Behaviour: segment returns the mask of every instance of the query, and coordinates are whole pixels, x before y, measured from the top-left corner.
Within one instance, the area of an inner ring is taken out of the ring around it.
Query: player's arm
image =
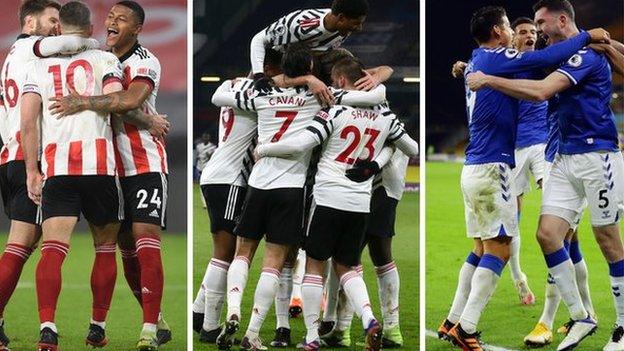
[[[533,69],[539,69],[546,68],[557,65],[567,60],[586,45],[593,42],[600,43],[608,42],[609,38],[609,33],[600,28],[580,33],[574,37],[549,46],[546,49],[519,53],[515,50],[507,50],[505,53],[505,59],[497,64],[492,66],[492,71],[488,73],[497,75],[504,74],[517,73]]]
[[[4,121],[7,117],[7,113],[6,108],[4,104],[3,93],[3,86],[1,80],[0,82],[0,120]],[[0,135],[5,135],[4,131],[0,131]],[[6,140],[2,140],[3,143],[6,143]]]
[[[456,61],[453,65],[451,71],[451,75],[455,78],[463,78],[465,69],[466,69],[467,65],[467,63],[462,61]]]
[[[417,142],[409,136],[405,130],[403,125],[395,115],[390,125],[389,135],[388,133],[387,141],[393,144],[400,150],[409,157],[417,157],[419,152],[419,147]]]
[[[604,54],[610,62],[613,70],[621,75],[624,75],[624,54],[619,51],[612,45],[613,41],[611,45],[607,44],[591,44],[590,47],[597,52]]]
[[[467,83],[471,90],[478,90],[484,87],[488,87],[518,99],[533,101],[546,101],[554,95],[570,87],[572,83],[566,75],[557,70],[542,80],[512,79],[508,79],[484,74],[481,72],[470,73],[467,77]]]
[[[611,45],[620,53],[624,55],[624,44],[618,41],[611,39],[610,42]]]
[[[382,103],[386,101],[386,87],[382,84],[369,91],[348,90],[350,91],[339,90],[335,92],[336,102],[338,104],[342,104],[350,106],[361,106],[361,107],[377,105]]]
[[[364,90],[368,91],[376,87],[390,78],[394,72],[392,68],[388,66],[379,66],[373,68],[362,70],[365,76],[356,81],[354,85],[359,90]]]
[[[298,14],[301,11],[295,11],[279,19],[259,32],[252,38],[250,46],[250,57],[253,75],[255,81],[255,75],[264,73],[264,68],[265,48],[267,45],[272,46],[277,46],[298,41],[299,39],[294,35],[288,35],[289,30],[291,29],[284,25],[291,22],[290,19]]]
[[[381,151],[374,160],[370,161],[366,160],[358,160],[353,167],[346,170],[345,176],[351,180],[357,182],[363,182],[380,173],[382,169],[390,160],[396,150],[394,145],[390,144],[383,147]]]
[[[292,78],[282,74],[280,74],[272,78],[276,85],[281,88],[287,88],[299,86],[307,86],[310,91],[316,98],[320,105],[324,107],[329,107],[335,104],[335,100],[329,87],[323,82],[312,74]]]
[[[254,89],[249,89],[242,91],[233,91],[232,88],[234,84],[232,80],[226,80],[219,86],[213,95],[211,101],[215,106],[222,107],[232,107],[240,110],[249,111],[256,111],[255,99],[254,96],[258,94]]]
[[[35,56],[42,57],[46,57],[61,54],[71,54],[93,49],[99,48],[99,43],[97,40],[90,38],[84,38],[76,36],[66,35],[59,36],[44,37],[36,41],[33,48]]]
[[[24,157],[27,176],[27,185],[28,195],[31,200],[37,204],[40,204],[41,198],[42,175],[38,165],[39,135],[38,121],[42,108],[42,100],[37,85],[28,81],[27,77],[27,82],[24,86],[20,104],[20,123],[21,145]]]

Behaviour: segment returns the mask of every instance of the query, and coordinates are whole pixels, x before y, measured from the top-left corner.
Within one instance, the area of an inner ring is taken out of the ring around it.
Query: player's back
[[[339,46],[348,37],[340,35],[338,32],[332,32],[327,30],[324,25],[324,19],[332,10],[328,8],[312,9],[299,10],[292,12],[269,25],[265,30],[274,48],[282,48],[289,43],[301,41],[306,43],[311,50],[320,51],[325,51]]]
[[[11,47],[0,72],[0,78],[3,88],[3,99],[7,114],[7,120],[2,122],[2,136],[4,144],[2,152],[0,156],[0,164],[14,160],[22,160],[23,156],[19,142],[20,120],[20,104],[22,92],[22,88],[26,81],[29,63],[37,59],[33,51],[35,44],[40,37],[29,36],[22,33]]]
[[[219,125],[219,134],[218,147],[203,169],[200,181],[201,184],[232,184],[240,186],[245,186],[253,165],[252,153],[256,143],[252,141],[257,134],[257,117],[255,113],[230,107],[222,107],[220,112]],[[250,88],[254,80],[250,79],[239,79],[232,88],[233,91],[242,92]]]
[[[28,76],[24,91],[40,94],[42,101],[42,113],[41,128],[43,153],[42,160],[44,172],[48,176],[69,174],[74,175],[101,174],[115,175],[112,131],[109,114],[87,110],[60,119],[52,115],[48,108],[51,103],[50,98],[68,95],[70,87],[82,96],[92,96],[103,95],[103,86],[111,82],[120,82],[121,72],[118,60],[113,54],[99,50],[90,50],[75,55],[49,58],[33,61]]]
[[[356,108],[345,106],[335,106],[327,111],[322,111],[315,117],[314,122],[308,129],[324,140],[322,153],[318,165],[318,169],[315,180],[314,193],[315,201],[321,205],[344,210],[358,212],[368,212],[372,180],[360,183],[349,180],[345,175],[346,170],[352,167],[358,160],[372,160],[379,154],[387,139],[396,140],[404,133],[399,121],[386,105],[382,105],[366,108]],[[325,140],[326,131],[331,131]]]
[[[313,94],[303,87],[282,89],[274,88],[267,94],[261,93],[256,96],[251,95],[248,99],[246,92],[241,93],[240,104],[251,107],[258,113],[258,143],[265,143],[276,142],[296,135],[307,127],[321,107]],[[290,159],[285,159],[273,157],[266,157],[259,160],[253,168],[249,181],[250,185],[257,188],[264,189],[295,187],[300,187],[304,185],[306,172],[308,167],[311,153],[305,152],[296,158]]]

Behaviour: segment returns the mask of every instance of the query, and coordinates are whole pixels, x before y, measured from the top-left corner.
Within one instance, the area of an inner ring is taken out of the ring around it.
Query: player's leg
[[[134,238],[132,234],[132,224],[130,219],[126,218],[122,223],[118,236],[118,241],[117,243],[120,249],[124,274],[125,279],[133,295],[142,307],[142,303],[140,269],[139,263],[136,251],[136,247]],[[129,213],[129,208],[126,208],[126,213]]]
[[[92,309],[92,314],[88,333],[86,339],[86,343],[94,347],[102,347],[106,345],[108,341],[105,335],[106,319],[110,306],[115,286],[117,274],[116,255],[117,238],[120,224],[117,222],[101,225],[95,225],[90,222],[90,228],[92,233],[95,249],[95,257],[91,277],[91,288],[93,300]]]
[[[591,298],[588,281],[588,271],[586,263],[581,252],[577,228],[575,228],[570,235],[569,253],[575,268],[575,275],[579,292],[585,308],[590,315],[596,319],[596,315]]]
[[[303,311],[305,325],[307,330],[304,341],[304,350],[314,350],[320,348],[320,340],[319,331],[321,317],[320,311],[323,295],[323,276],[325,272],[325,261],[307,257],[306,260],[306,270],[303,281],[302,288],[302,294],[304,310]]]
[[[289,314],[292,291],[293,291],[293,270],[296,263],[298,252],[298,247],[294,246],[288,252],[281,274],[277,292],[275,298],[276,327],[274,340],[269,344],[274,347],[288,347],[290,344],[290,331]]]
[[[306,254],[303,249],[299,249],[297,255],[293,270],[292,279],[292,290],[289,309],[289,313],[292,318],[297,318],[302,312],[302,305],[301,286],[305,272],[306,258]]]

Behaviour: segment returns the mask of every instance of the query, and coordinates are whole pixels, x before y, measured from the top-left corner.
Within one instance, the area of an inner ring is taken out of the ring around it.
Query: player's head
[[[105,26],[107,31],[106,44],[110,48],[121,47],[125,47],[133,44],[138,40],[138,36],[142,30],[145,19],[145,14],[144,10],[137,2],[127,0],[119,2],[112,7],[105,21]]]
[[[511,26],[514,32],[513,41],[513,46],[518,50],[522,52],[527,51],[534,51],[537,38],[537,29],[534,23],[530,18],[524,17],[519,17],[513,22]]]
[[[281,67],[284,74],[289,77],[296,77],[306,75],[312,73],[313,63],[313,58],[309,48],[304,44],[300,43],[290,44],[283,55]]]
[[[497,6],[488,6],[478,9],[472,16],[470,26],[471,35],[479,45],[494,41],[498,42],[498,45],[506,47],[510,45],[513,33],[507,16],[504,8]]]
[[[202,135],[202,139],[201,137],[203,143],[206,144],[207,144],[211,141],[211,137],[209,133],[208,132],[204,132]]]
[[[335,88],[346,89],[354,89],[355,82],[364,76],[363,70],[364,68],[361,62],[353,57],[351,58],[346,58],[336,63],[333,67],[331,73],[332,80],[332,84]]]
[[[25,0],[19,8],[19,18],[22,32],[31,35],[44,36],[57,35],[59,32],[59,11],[61,6],[57,1],[41,0]]]
[[[314,67],[313,74],[327,85],[333,85],[332,74],[332,70],[335,64],[340,61],[350,58],[354,58],[354,55],[348,50],[344,48],[338,48],[329,51],[321,55],[316,57],[315,65]]]
[[[269,77],[273,77],[282,73],[281,63],[282,61],[282,53],[269,47],[265,47],[264,69],[264,73]]]
[[[334,0],[331,7],[332,14],[337,17],[337,21],[336,25],[338,32],[342,35],[346,35],[352,32],[360,31],[368,13],[369,7],[367,0]]]
[[[547,39],[548,44],[566,39],[564,32],[565,28],[571,26],[576,27],[575,20],[575,12],[573,7],[568,0],[539,0],[533,7],[535,14],[534,18],[538,31],[542,32]]]
[[[90,37],[93,31],[93,27],[91,21],[91,13],[87,5],[79,1],[70,1],[62,6],[59,11],[59,15],[61,27],[61,33],[66,34],[70,33],[75,34],[79,34],[86,37]]]

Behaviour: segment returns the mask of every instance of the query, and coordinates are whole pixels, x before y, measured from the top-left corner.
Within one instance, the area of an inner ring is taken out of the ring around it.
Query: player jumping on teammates
[[[482,312],[493,293],[501,273],[509,257],[511,239],[518,234],[517,205],[512,193],[513,180],[511,170],[515,166],[514,155],[518,100],[490,89],[475,93],[466,88],[466,100],[470,141],[466,151],[466,162],[462,171],[461,184],[465,204],[466,224],[469,237],[474,238],[474,248],[460,271],[458,285],[450,312],[437,331],[439,336],[450,340],[465,350],[481,350],[476,328]],[[515,74],[538,68],[545,68],[562,62],[592,40],[603,40],[609,36],[604,30],[598,29],[582,33],[571,39],[543,50],[519,54],[517,50],[507,48],[513,35],[504,8],[488,6],[475,11],[471,20],[471,33],[479,46],[473,53],[466,72],[483,70],[511,77]]]
[[[148,126],[140,127],[114,118],[115,143],[121,186],[123,191],[126,216],[119,234],[119,245],[121,249],[125,276],[143,311],[143,324],[137,350],[154,350],[171,339],[171,332],[160,311],[164,280],[161,256],[161,236],[166,224],[166,215],[168,180],[167,154],[163,138],[150,134]],[[138,108],[143,108],[151,115],[157,115],[155,103],[161,76],[160,64],[154,54],[139,44],[138,39],[145,21],[145,12],[139,4],[133,1],[121,1],[112,7],[105,22],[107,33],[106,44],[122,63],[124,74],[124,91],[104,96],[83,97],[76,94],[59,99],[52,107],[54,113],[64,115],[87,109],[95,111],[121,113]],[[152,124],[159,125],[162,121],[154,117]]]
[[[0,180],[5,212],[11,221],[9,233],[5,250],[0,259],[0,350],[8,350],[9,339],[4,332],[4,310],[18,282],[23,266],[41,237],[41,229],[38,223],[37,206],[29,199],[26,187],[26,174],[21,143],[20,122],[20,111],[22,92],[30,62],[38,58],[63,53],[73,53],[99,47],[97,40],[72,36],[53,36],[58,34],[60,4],[46,0],[29,0],[22,3],[19,10],[21,32],[6,58],[0,72],[0,83],[3,93],[0,99],[0,109],[7,114],[3,120],[2,136],[4,144],[0,153]]]
[[[569,229],[573,224],[584,201],[588,203],[593,231],[603,254],[608,264],[617,317],[612,336],[603,350],[624,350],[624,297],[620,292],[624,287],[624,249],[619,233],[619,221],[624,193],[624,185],[621,180],[624,172],[624,162],[618,148],[617,130],[609,103],[611,92],[611,71],[607,58],[590,48],[585,48],[574,55],[558,69],[543,80],[512,80],[485,75],[480,72],[470,79],[472,88],[478,89],[483,86],[501,91],[517,98],[543,101],[558,93],[559,97],[557,112],[560,129],[560,139],[558,153],[554,160],[543,199],[537,238],[544,254],[549,271],[558,288],[574,322],[563,341],[558,345],[558,350],[569,350],[574,348],[597,328],[596,322],[586,309],[577,287],[573,263],[568,252],[562,243]],[[576,26],[574,9],[567,0],[543,0],[534,5],[537,26],[548,36],[549,42],[558,42],[577,35],[579,31]]]

